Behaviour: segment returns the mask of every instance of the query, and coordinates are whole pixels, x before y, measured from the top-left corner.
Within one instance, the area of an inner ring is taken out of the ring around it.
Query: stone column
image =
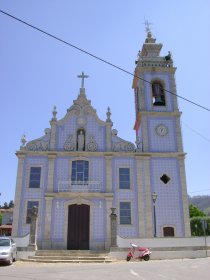
[[[176,148],[178,148],[178,152],[183,152],[183,148],[182,137],[181,129],[180,120],[180,116],[178,117],[176,117],[176,131],[177,143],[178,147]]]
[[[144,157],[144,169],[143,174],[144,172],[145,191],[145,195],[146,199],[145,203],[146,221],[145,230],[146,228],[146,236],[147,238],[151,238],[154,236],[153,233],[153,228],[152,209],[152,201],[151,194],[152,194],[151,190],[150,171],[150,158],[148,157]]]
[[[29,250],[37,250],[37,245],[36,241],[37,237],[37,224],[38,212],[38,208],[35,206],[34,206],[31,211],[29,215],[30,219],[31,217],[30,230],[30,234],[29,247],[28,245]]]
[[[112,123],[110,122],[106,122],[106,151],[110,152],[112,149],[112,133],[111,131],[112,127]]]
[[[171,73],[170,76],[171,86],[171,90],[174,94],[172,95],[174,108],[174,111],[178,111],[179,110],[178,107],[177,97],[176,93],[177,95],[176,86],[175,78],[174,74],[176,73]]]
[[[112,156],[105,156],[106,162],[106,191],[107,193],[111,193],[113,192],[112,187]]]
[[[111,208],[112,206],[113,196],[114,195],[105,197],[106,201],[106,232],[105,245],[105,249],[108,250],[110,249],[111,243],[111,231],[110,214]]]
[[[52,214],[52,201],[53,197],[45,197],[46,206],[45,211],[45,217],[44,234],[44,240],[42,242],[42,249],[51,249],[52,246],[51,241],[51,232]]]
[[[188,197],[186,183],[185,168],[184,161],[184,157],[180,157],[179,160],[180,173],[181,189],[182,197],[183,213],[183,217],[184,231],[185,237],[191,237],[190,221],[189,214],[189,210]]]
[[[146,238],[145,231],[145,221],[144,200],[144,190],[143,179],[144,175],[143,168],[143,161],[141,156],[136,156],[136,168],[137,180],[137,184],[138,200],[138,209],[139,227],[139,237],[144,238]]]
[[[116,208],[111,208],[110,222],[111,224],[111,247],[117,247],[117,216],[115,212],[116,210]]]
[[[148,120],[147,116],[142,114],[141,117],[142,134],[143,138],[142,139],[142,151],[144,152],[148,152],[149,150],[148,134]]]
[[[16,188],[14,206],[13,216],[12,231],[12,236],[17,238],[18,234],[19,214],[20,212],[20,203],[22,191],[22,187],[23,169],[24,165],[25,155],[20,153],[17,153],[18,161],[18,165],[16,183]]]
[[[56,140],[56,129],[57,121],[56,119],[52,119],[50,122],[51,126],[50,143],[50,150],[54,151],[55,150]]]
[[[106,115],[107,115],[106,124],[106,151],[108,151],[108,152],[112,150],[112,126],[113,124],[110,117],[111,115],[110,108],[108,107]]]
[[[54,163],[56,156],[56,154],[48,154],[48,175],[47,186],[47,190],[45,191],[49,192],[53,192],[53,186],[54,170]]]
[[[140,111],[145,110],[146,106],[145,101],[144,86],[143,82],[142,84],[139,78],[139,86],[138,95],[139,104],[138,105],[140,110],[142,110]],[[144,75],[142,74],[140,75],[139,73],[139,77],[144,78]]]

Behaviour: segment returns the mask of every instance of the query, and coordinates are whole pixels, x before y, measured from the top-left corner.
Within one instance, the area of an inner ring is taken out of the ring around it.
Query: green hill
[[[210,196],[208,195],[200,195],[191,197],[189,195],[189,204],[192,204],[196,206],[206,214],[210,216]]]

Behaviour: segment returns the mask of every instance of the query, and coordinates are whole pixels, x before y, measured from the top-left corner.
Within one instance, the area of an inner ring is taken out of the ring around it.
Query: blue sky
[[[117,128],[119,137],[135,142],[135,134],[133,127],[135,121],[134,110],[134,97],[132,87],[132,77],[36,31],[0,13],[0,36],[1,40],[0,49],[0,86],[1,106],[0,110],[1,128],[0,165],[1,174],[0,179],[0,203],[14,199],[17,168],[17,159],[14,153],[20,148],[20,138],[24,132],[28,141],[44,135],[44,129],[49,127],[53,106],[57,105],[58,119],[62,118],[78,94],[81,81],[76,77],[84,70],[90,77],[85,81],[86,93],[101,119],[105,120],[107,107],[110,106],[112,114],[113,128]],[[210,40],[209,32],[210,20],[209,14],[210,4],[209,0],[187,0],[177,3],[177,1],[115,0],[91,0],[87,1],[65,0],[58,1],[52,0],[44,0],[19,1],[1,0],[0,9],[5,11],[44,30],[133,73],[138,51],[142,46],[146,36],[144,22],[145,18],[150,21],[153,35],[163,46],[161,54],[165,55],[171,50],[177,70],[176,74],[177,94],[209,108],[210,104],[209,90]],[[209,126],[210,112],[197,107],[179,98],[179,107],[182,112],[182,127],[184,150],[187,154],[186,161],[186,169],[188,193],[192,195],[210,194],[209,150],[210,146],[210,131]]]

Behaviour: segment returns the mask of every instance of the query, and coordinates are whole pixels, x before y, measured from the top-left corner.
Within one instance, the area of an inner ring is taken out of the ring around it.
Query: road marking
[[[131,269],[130,268],[130,273],[135,276],[142,280],[145,280],[145,278],[141,277],[138,273]]]
[[[168,278],[164,275],[160,274],[158,274],[160,277],[165,279]]]

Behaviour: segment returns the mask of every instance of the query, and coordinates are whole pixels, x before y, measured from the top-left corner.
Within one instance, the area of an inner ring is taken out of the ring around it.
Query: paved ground
[[[10,266],[0,265],[0,279],[3,280],[67,280],[95,280],[93,279],[102,280],[128,280],[132,279],[141,280],[210,280],[210,258],[204,258],[202,259],[167,260],[156,261],[152,260],[147,262],[130,262],[128,263],[124,261],[108,264],[46,264],[34,263],[36,264],[29,263],[17,262]]]

